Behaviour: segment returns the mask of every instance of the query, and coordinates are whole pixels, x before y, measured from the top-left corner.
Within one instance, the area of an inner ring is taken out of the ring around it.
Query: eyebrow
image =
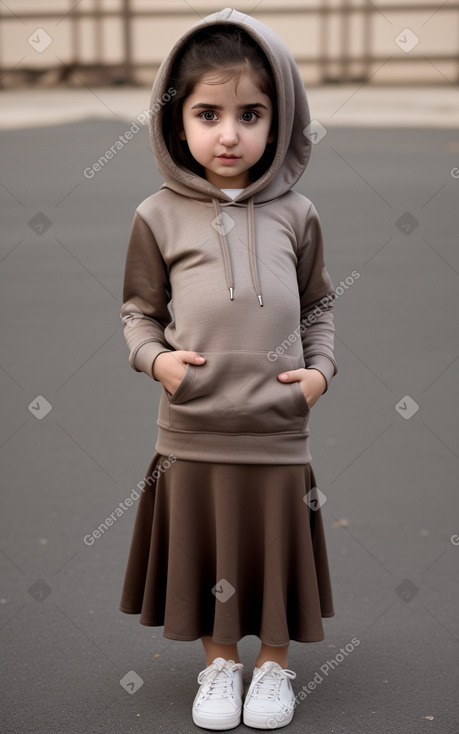
[[[243,110],[255,108],[263,108],[267,110],[269,109],[261,103],[252,103],[248,104],[238,105],[236,109]],[[191,108],[192,109],[201,108],[223,110],[223,106],[212,104],[198,103]]]

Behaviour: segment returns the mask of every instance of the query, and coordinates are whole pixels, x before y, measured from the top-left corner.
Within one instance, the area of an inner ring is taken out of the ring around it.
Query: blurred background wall
[[[134,85],[151,83],[152,75],[177,38],[202,17],[229,6],[259,19],[274,29],[290,47],[307,85],[330,83],[357,83],[367,80],[372,85],[419,84],[456,84],[459,80],[459,2],[428,2],[424,0],[374,0],[287,0],[283,3],[273,0],[227,3],[204,0],[24,0],[0,0],[0,87],[5,89],[26,86]]]

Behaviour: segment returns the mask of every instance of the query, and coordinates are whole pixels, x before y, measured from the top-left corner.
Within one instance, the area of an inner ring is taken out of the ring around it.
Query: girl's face
[[[269,134],[274,109],[269,97],[258,90],[248,75],[242,75],[239,80],[237,97],[234,79],[218,84],[211,84],[212,74],[203,77],[195,86],[192,92],[183,102],[182,119],[183,128],[180,134],[180,138],[187,141],[191,154],[205,169],[205,179],[219,188],[243,188],[250,184],[249,170],[262,156],[268,142],[275,140],[275,133]]]

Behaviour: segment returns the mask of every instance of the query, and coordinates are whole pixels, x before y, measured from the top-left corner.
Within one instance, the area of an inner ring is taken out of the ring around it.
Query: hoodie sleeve
[[[129,363],[135,371],[144,372],[153,379],[153,365],[156,358],[160,353],[173,350],[164,337],[164,329],[172,320],[168,307],[171,292],[167,268],[151,230],[136,210],[131,230],[126,259],[123,290],[123,304],[120,315],[123,323],[124,335],[130,352]]]
[[[308,211],[302,242],[298,249],[297,273],[301,308],[301,323],[300,327],[305,364],[306,368],[313,368],[321,371],[327,381],[326,392],[332,378],[337,372],[337,366],[334,357],[334,337],[333,302],[335,296],[331,279],[325,267],[324,260],[322,230],[318,214],[312,202]]]

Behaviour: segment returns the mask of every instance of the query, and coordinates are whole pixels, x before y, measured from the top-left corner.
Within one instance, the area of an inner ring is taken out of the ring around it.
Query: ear
[[[186,135],[184,129],[182,128],[179,133],[179,136],[181,140],[186,141]]]
[[[275,137],[275,132],[273,131],[274,132],[270,132],[267,139],[267,143],[271,143],[274,142],[276,135]]]

